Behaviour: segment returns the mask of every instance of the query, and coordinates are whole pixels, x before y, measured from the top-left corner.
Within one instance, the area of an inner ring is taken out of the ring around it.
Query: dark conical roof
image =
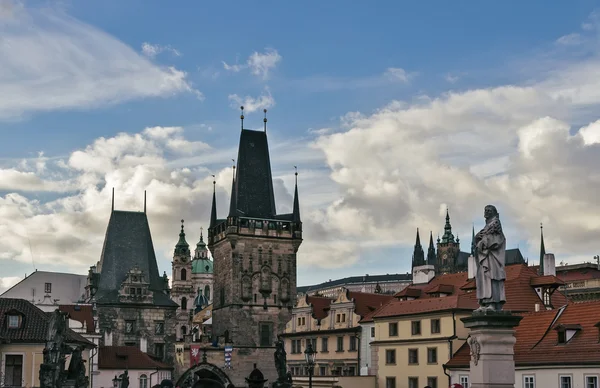
[[[435,265],[436,263],[436,256],[434,243],[433,239],[432,232],[430,232],[430,239],[427,256],[427,264],[430,265]]]
[[[157,302],[162,303],[161,294],[168,298],[162,292],[164,288],[164,282],[159,273],[147,216],[144,212],[112,211],[107,229],[99,266],[100,274],[96,296],[98,302],[106,301],[110,302],[118,301],[118,292],[129,271],[135,266],[144,272],[150,290],[155,292],[160,300]]]
[[[301,222],[300,211],[299,201],[298,190],[298,184],[297,180],[298,174],[296,171],[295,176],[295,188],[293,204],[293,217],[292,221],[295,222]]]
[[[454,236],[452,233],[452,228],[450,222],[449,211],[447,208],[446,221],[444,228],[444,233],[441,240],[442,243],[454,243]]]
[[[412,264],[413,268],[419,266],[426,265],[424,251],[421,245],[420,240],[419,230],[417,228],[416,240],[413,253]]]
[[[266,132],[243,129],[240,136],[240,140],[235,181],[235,196],[236,210],[241,216],[245,216],[263,218],[274,218],[276,214],[273,185],[267,138]]]

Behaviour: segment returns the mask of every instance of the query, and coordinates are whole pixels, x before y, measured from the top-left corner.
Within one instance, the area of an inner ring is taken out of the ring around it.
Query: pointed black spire
[[[233,158],[232,160],[234,164],[233,167],[233,177],[232,182],[231,197],[230,202],[229,217],[233,217],[237,215],[237,197],[236,176],[236,170],[235,161]]]
[[[146,189],[144,192],[144,213],[146,213]]]
[[[264,131],[266,134],[267,130],[267,116],[266,118],[267,109],[262,110],[264,111],[264,120],[263,118],[264,126]]]
[[[175,248],[175,255],[185,255],[189,253],[189,245],[186,240],[185,238],[184,225],[184,221],[182,218],[181,223],[181,230],[179,236],[179,240]]]
[[[297,166],[294,166],[295,170],[296,168],[295,175],[295,190],[294,194],[293,211],[293,222],[297,223],[301,222],[300,213],[299,203],[298,188],[298,177]]]
[[[114,186],[112,189],[112,193],[111,208],[111,212],[114,211]]]
[[[216,224],[217,219],[216,200],[216,182],[217,181],[213,180],[213,191],[212,206],[211,211],[210,226],[211,228],[215,226]],[[213,179],[215,179],[215,175],[212,175]]]
[[[420,237],[418,228],[417,227],[416,239],[412,260],[412,268],[416,267],[421,266],[426,264],[425,259],[424,252],[420,242]]]
[[[241,117],[240,115],[241,123],[241,128],[242,132],[244,130],[243,125],[244,117],[243,110],[244,112],[244,107],[242,106],[240,107],[241,111]]]
[[[236,172],[236,194],[237,214],[241,216],[268,219],[273,219],[276,215],[276,210],[267,136],[265,132],[245,129],[241,131]]]
[[[474,256],[475,256],[476,246],[475,236],[474,225],[472,227],[472,236],[471,251],[471,255]]]
[[[544,224],[540,223],[540,229],[541,237],[540,250],[539,269],[538,271],[540,275],[544,275],[544,267],[543,269],[544,263],[544,257],[546,253],[543,232],[543,225]]]
[[[444,233],[441,240],[442,243],[454,243],[454,237],[452,233],[452,228],[450,222],[449,211],[447,208],[446,221],[444,228]]]
[[[427,264],[430,265],[435,265],[436,261],[436,255],[433,237],[432,232],[430,232],[430,239],[427,256]]]

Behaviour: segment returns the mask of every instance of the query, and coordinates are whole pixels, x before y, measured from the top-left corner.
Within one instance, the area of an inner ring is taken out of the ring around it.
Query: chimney
[[[545,276],[550,275],[556,276],[555,258],[554,254],[550,253],[548,253],[544,255],[543,264],[543,273],[541,273]]]
[[[476,260],[474,256],[472,255],[471,254],[468,258],[468,279],[471,279],[475,278],[476,272]]]
[[[430,282],[435,276],[435,267],[432,265],[424,265],[420,266],[413,267],[412,282],[414,284],[426,284]]]
[[[113,343],[112,332],[111,332],[107,330],[104,334],[104,346],[113,346]]]
[[[140,340],[140,350],[145,353],[147,353],[147,338],[145,337],[141,337]]]

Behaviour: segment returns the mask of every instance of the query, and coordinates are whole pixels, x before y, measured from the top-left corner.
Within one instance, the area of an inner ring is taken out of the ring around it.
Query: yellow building
[[[287,324],[285,333],[281,335],[285,342],[288,366],[293,376],[306,376],[304,353],[309,342],[317,353],[314,376],[359,376],[361,328],[358,322],[369,313],[391,300],[392,296],[388,295],[353,292],[343,289],[335,300],[316,296],[301,296],[293,310],[291,321]]]
[[[43,355],[48,329],[49,315],[38,308],[28,301],[20,299],[0,298],[0,358],[1,362],[0,371],[0,378],[3,386],[32,387],[39,387],[39,372],[43,359]],[[89,357],[89,350],[93,348],[94,344],[68,328],[66,339],[68,345],[83,345],[86,349],[82,355],[87,364]]]
[[[396,294],[393,300],[373,313],[365,317],[363,321],[374,320],[374,340],[371,344],[372,362],[376,367],[379,388],[421,388],[428,385],[434,388],[450,386],[449,377],[444,372],[443,366],[466,341],[468,334],[460,318],[470,315],[472,310],[478,307],[475,292],[475,282],[466,273],[461,273],[436,276],[421,284],[414,284]],[[505,285],[507,302],[503,308],[517,313],[536,310],[542,308],[550,309],[564,305],[567,301],[563,295],[555,291],[561,283],[555,276],[541,276],[533,269],[521,264],[506,267],[507,277]]]

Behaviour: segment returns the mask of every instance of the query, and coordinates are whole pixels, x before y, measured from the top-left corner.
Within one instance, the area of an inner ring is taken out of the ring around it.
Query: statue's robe
[[[505,264],[505,260],[506,240],[503,233],[499,218],[495,215],[478,234],[481,238],[477,241],[477,258],[476,289],[477,299],[487,304],[492,303],[504,303],[506,300],[504,286],[504,280],[506,279]]]

